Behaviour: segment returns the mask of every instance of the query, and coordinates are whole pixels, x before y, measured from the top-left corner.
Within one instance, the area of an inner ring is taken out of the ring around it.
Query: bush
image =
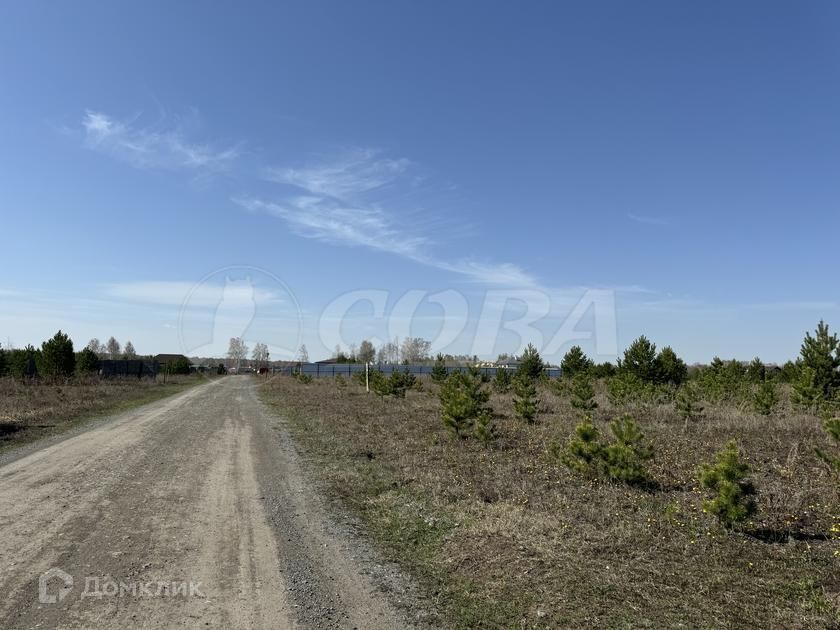
[[[807,366],[803,366],[799,369],[799,373],[793,384],[791,394],[791,402],[797,407],[806,411],[817,413],[821,408],[824,402],[824,393],[817,380],[817,374],[813,367]]]
[[[641,401],[645,396],[646,392],[646,387],[644,382],[632,372],[626,371],[619,371],[616,375],[609,379],[607,383],[607,392],[608,398],[613,405],[619,407],[624,406]]]
[[[389,394],[397,398],[404,398],[406,390],[414,386],[417,382],[416,376],[407,369],[404,371],[396,371],[392,373],[388,379],[387,389]]]
[[[746,377],[749,382],[758,384],[763,383],[766,379],[767,375],[765,366],[759,357],[755,357],[746,370]]]
[[[75,355],[72,341],[67,334],[63,333],[59,330],[50,340],[43,342],[40,355],[40,372],[46,376],[59,377],[65,377],[73,375],[75,371]]]
[[[693,383],[686,383],[678,391],[675,403],[676,411],[683,420],[686,425],[691,421],[697,420],[702,416],[704,409],[700,402],[700,396],[697,386]]]
[[[441,414],[444,425],[456,436],[462,439],[468,437],[475,426],[485,425],[481,432],[485,433],[491,411],[486,405],[489,399],[489,392],[483,389],[480,381],[469,374],[453,373],[446,379],[440,390],[439,397],[441,404]]]
[[[662,379],[662,370],[656,352],[656,346],[644,336],[640,336],[625,350],[623,358],[619,365],[619,370],[633,375],[640,381],[644,383],[659,383]]]
[[[23,349],[19,349],[11,350],[8,354],[8,368],[11,375],[17,378],[34,377],[38,372],[37,365],[40,360],[40,351],[37,351],[32,345],[28,345]]]
[[[571,406],[585,413],[591,412],[599,406],[594,399],[595,393],[588,372],[580,372],[572,379],[571,390]]]
[[[98,372],[100,366],[100,362],[97,354],[87,347],[86,347],[76,355],[76,371],[80,374],[89,374],[94,372]]]
[[[513,403],[516,417],[529,423],[533,423],[536,419],[538,401],[536,387],[533,380],[523,375],[518,375],[514,382],[514,396]]]
[[[598,429],[593,425],[590,417],[585,416],[583,421],[576,426],[574,434],[562,450],[555,445],[551,447],[552,453],[574,472],[590,478],[599,477],[604,471],[604,449]]]
[[[580,346],[575,345],[565,354],[560,364],[561,376],[571,378],[578,374],[590,372],[594,365],[592,361],[585,355]]]
[[[597,428],[593,425],[589,416],[584,416],[584,420],[577,425],[573,436],[562,450],[552,445],[552,452],[567,466],[573,471],[591,478],[603,477],[609,480],[634,485],[647,484],[650,479],[644,463],[653,457],[653,446],[647,441],[639,426],[628,416],[614,420],[609,424],[615,440],[610,444],[604,443]]]
[[[765,378],[760,384],[753,396],[753,409],[761,415],[768,416],[772,414],[778,403],[778,398],[776,392],[776,385],[770,380]]]
[[[185,357],[180,357],[166,364],[166,370],[168,374],[177,374],[182,375],[190,373],[190,363]]]
[[[520,359],[517,375],[534,381],[540,378],[544,371],[545,366],[535,346],[529,343]]]
[[[688,371],[687,367],[684,361],[678,357],[674,351],[670,346],[666,346],[660,352],[656,360],[658,364],[659,376],[661,382],[678,386],[684,382],[687,377]]]
[[[716,457],[716,463],[703,465],[700,474],[700,482],[702,487],[713,493],[713,497],[703,503],[704,511],[716,516],[723,525],[730,528],[754,514],[756,510],[754,486],[747,479],[750,469],[748,465],[741,462],[736,442],[732,439]]]
[[[840,454],[834,455],[826,452],[818,448],[816,450],[817,455],[827,464],[834,474],[840,476]],[[824,428],[837,447],[840,447],[840,418],[833,418],[825,420]]]
[[[309,384],[312,382],[313,378],[311,375],[303,373],[302,371],[298,371],[293,374],[293,378],[295,378],[299,383],[304,384]]]
[[[608,361],[604,363],[594,365],[591,370],[591,373],[594,378],[609,378],[615,375],[616,369],[614,365]]]
[[[505,368],[497,368],[493,382],[493,387],[496,392],[503,393],[509,392],[513,384],[513,375]]]
[[[227,374],[227,371],[223,363],[219,363],[216,370],[217,375],[223,375]]]
[[[645,484],[650,480],[644,463],[653,457],[653,447],[646,439],[639,426],[628,415],[622,418],[614,420],[609,424],[616,441],[606,447],[606,473],[609,479],[633,485]]]
[[[432,369],[431,376],[432,380],[439,383],[445,381],[448,375],[445,360],[443,354],[438,354],[434,365]]]
[[[813,337],[807,332],[800,351],[802,366],[813,371],[813,386],[819,390],[823,400],[828,400],[832,398],[835,390],[840,388],[840,350],[840,342],[836,334],[829,334],[829,328],[824,322],[820,321]]]

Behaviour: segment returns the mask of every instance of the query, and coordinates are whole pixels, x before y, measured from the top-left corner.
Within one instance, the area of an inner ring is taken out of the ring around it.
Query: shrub
[[[343,389],[347,387],[347,380],[344,376],[339,374],[334,377],[334,379],[335,383],[338,388]]]
[[[87,347],[86,347],[76,355],[76,371],[80,374],[88,374],[99,370],[100,363],[97,354]]]
[[[776,385],[770,380],[765,378],[760,384],[753,396],[753,409],[761,415],[768,416],[772,414],[778,403],[778,398],[776,392]]]
[[[545,366],[535,346],[529,343],[520,359],[517,375],[527,378],[531,380],[536,380],[542,376]]]
[[[313,378],[311,375],[303,373],[302,371],[296,371],[293,376],[299,382],[303,384],[309,384],[312,382]]]
[[[594,399],[595,394],[590,377],[587,372],[580,372],[572,379],[571,390],[571,404],[574,408],[586,413],[590,412],[597,408],[598,404]]]
[[[616,375],[609,379],[607,383],[607,393],[609,401],[615,406],[625,406],[629,404],[641,401],[645,395],[645,385],[638,376],[631,372],[627,371],[619,371]]]
[[[223,375],[227,374],[227,371],[223,363],[219,363],[216,370],[217,375]]]
[[[692,383],[687,383],[680,388],[676,397],[675,406],[677,412],[686,425],[691,421],[697,420],[702,416],[704,409],[700,402],[700,397],[698,389],[696,385]]]
[[[503,393],[510,391],[513,383],[513,378],[511,373],[505,368],[497,368],[493,382],[493,387],[496,392]]]
[[[619,365],[619,370],[633,375],[644,383],[659,383],[662,378],[662,372],[656,351],[656,346],[644,336],[640,336],[625,350],[623,358]]]
[[[594,378],[609,378],[615,375],[616,369],[614,365],[608,361],[604,363],[594,365],[591,370],[591,373]]]
[[[687,378],[688,370],[684,361],[678,357],[674,351],[670,346],[666,346],[660,352],[656,360],[658,364],[659,374],[661,382],[669,383],[678,387]]]
[[[489,410],[485,409],[479,413],[475,420],[473,434],[476,439],[485,444],[492,442],[496,437],[495,427],[493,423],[492,416]]]
[[[166,370],[168,374],[190,374],[190,363],[185,357],[179,357],[166,364]]]
[[[754,514],[756,510],[756,504],[754,499],[755,488],[747,478],[751,468],[745,463],[741,462],[736,442],[732,440],[717,454],[715,463],[702,465],[700,476],[700,484],[714,495],[703,503],[704,511],[716,516],[723,525],[730,528]]]
[[[406,390],[414,386],[417,381],[416,377],[407,369],[404,371],[396,371],[392,373],[388,379],[388,393],[397,398],[404,398]]]
[[[10,374],[16,378],[32,377],[36,376],[38,372],[37,365],[40,360],[40,351],[36,350],[32,345],[28,345],[23,349],[19,349],[11,350],[8,354],[8,369]]]
[[[447,370],[445,360],[443,354],[438,354],[431,373],[432,380],[440,383],[447,379]]]
[[[609,425],[616,440],[605,449],[606,461],[606,473],[609,479],[633,485],[647,483],[649,479],[644,463],[653,457],[653,447],[646,439],[639,426],[628,415],[620,419],[613,420]]]
[[[836,455],[828,453],[816,447],[816,454],[827,464],[834,474],[840,476],[840,454]],[[840,446],[840,418],[833,418],[825,420],[824,428],[830,438],[832,439],[836,446]]]
[[[840,343],[836,334],[829,334],[829,328],[824,322],[820,321],[813,337],[807,332],[800,351],[802,366],[813,370],[813,386],[819,390],[824,400],[831,399],[835,390],[840,388]]]
[[[745,370],[737,359],[725,362],[716,356],[709,366],[701,372],[699,381],[702,385],[705,397],[712,401],[718,402],[729,401],[743,396],[745,392]]]
[[[480,367],[476,366],[468,366],[467,370],[470,375],[479,380],[483,383],[489,382],[489,377]]]
[[[538,401],[536,387],[532,380],[523,375],[518,375],[514,382],[514,397],[513,402],[516,417],[529,423],[533,423],[536,419]]]
[[[804,410],[817,413],[824,403],[824,393],[818,382],[816,370],[812,367],[803,365],[799,370],[799,374],[793,383],[791,394],[791,402],[796,406]]]
[[[484,416],[488,416],[492,412],[486,405],[489,399],[489,392],[483,389],[480,381],[469,374],[453,373],[444,382],[440,390],[439,397],[441,404],[441,414],[443,423],[457,437],[466,438],[479,418],[485,420]]]
[[[59,330],[51,339],[42,343],[40,358],[40,372],[45,375],[55,377],[62,377],[71,376],[75,370],[75,355],[72,341],[67,334],[63,333]]]
[[[765,366],[759,357],[755,357],[746,370],[746,377],[749,382],[759,384],[764,382],[767,375]]]
[[[609,480],[635,485],[649,483],[649,477],[644,463],[653,457],[653,446],[647,441],[639,426],[628,416],[614,420],[609,424],[615,440],[609,444],[604,443],[597,428],[593,425],[589,416],[584,416],[584,420],[576,426],[575,432],[562,451],[555,444],[551,448],[554,455],[573,471],[591,478],[603,477]]]
[[[592,361],[585,355],[580,346],[575,345],[565,354],[561,362],[560,367],[562,376],[571,378],[580,373],[585,373],[590,372],[594,365]]]

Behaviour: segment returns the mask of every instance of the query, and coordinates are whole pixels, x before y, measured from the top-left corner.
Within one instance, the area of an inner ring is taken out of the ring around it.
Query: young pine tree
[[[704,409],[700,402],[700,395],[697,387],[694,383],[690,382],[685,384],[679,389],[675,402],[675,407],[677,412],[687,426],[689,422],[699,419],[702,416]]]
[[[493,381],[493,387],[496,392],[503,393],[509,392],[513,384],[513,375],[505,368],[496,368],[496,372]]]
[[[41,371],[44,375],[51,376],[70,376],[74,374],[76,357],[73,348],[73,344],[68,335],[59,330],[51,339],[42,343],[41,354]]]
[[[802,365],[799,370],[799,373],[792,385],[791,400],[794,405],[806,411],[817,413],[822,408],[824,401],[824,391],[818,381],[816,369],[806,365]]]
[[[590,416],[584,416],[583,420],[576,426],[574,434],[563,448],[553,443],[550,448],[551,453],[574,472],[590,478],[595,478],[602,475],[605,471],[605,462],[604,449],[599,430],[593,425]]]
[[[800,350],[801,362],[804,367],[810,368],[813,372],[813,384],[820,392],[823,400],[831,399],[835,390],[840,387],[840,342],[836,334],[829,334],[828,325],[820,321],[814,335],[807,333]]]
[[[675,352],[670,346],[666,346],[659,353],[656,360],[659,365],[660,375],[661,381],[678,387],[687,377],[688,371],[686,364]]]
[[[834,474],[838,476],[838,480],[840,480],[840,454],[834,454],[828,453],[819,448],[816,448],[817,455],[827,464]],[[833,441],[837,447],[840,447],[840,418],[833,418],[825,420],[824,428],[828,435]]]
[[[565,354],[561,362],[560,367],[562,377],[572,378],[581,373],[586,373],[590,372],[594,364],[585,354],[580,346],[575,345]]]
[[[606,447],[605,452],[606,473],[610,480],[634,485],[645,484],[650,480],[644,463],[653,457],[653,447],[646,439],[638,424],[627,415],[620,419],[613,420],[610,425],[615,441]]]
[[[704,503],[704,510],[716,516],[723,525],[730,528],[749,517],[756,512],[755,488],[747,478],[750,471],[749,466],[741,461],[736,442],[732,440],[717,454],[715,463],[702,465],[700,476],[700,482],[703,487],[712,493],[712,497]]]
[[[533,380],[523,375],[518,375],[514,382],[514,397],[513,401],[515,414],[518,418],[525,421],[529,424],[535,422],[536,418],[538,404],[536,387]]]
[[[594,398],[595,394],[590,377],[587,372],[580,372],[576,374],[572,380],[570,391],[571,396],[570,400],[572,407],[586,413],[590,413],[596,409],[598,405]]]
[[[440,383],[446,380],[448,374],[444,357],[440,352],[437,356],[431,372],[431,379],[436,382]]]
[[[634,340],[626,350],[620,363],[620,370],[634,375],[644,383],[660,383],[662,378],[662,373],[656,350],[656,345],[644,336],[640,336],[638,339]]]
[[[541,377],[544,371],[545,366],[536,347],[529,343],[520,359],[517,375],[534,381]]]
[[[456,436],[463,439],[469,436],[477,420],[493,413],[486,405],[489,399],[489,392],[483,389],[481,381],[468,374],[458,373],[452,373],[444,382],[440,390],[439,397],[441,404],[441,415],[444,425]]]
[[[776,393],[776,387],[773,381],[765,378],[759,385],[753,396],[753,409],[761,415],[768,416],[772,414],[778,403],[778,397]]]

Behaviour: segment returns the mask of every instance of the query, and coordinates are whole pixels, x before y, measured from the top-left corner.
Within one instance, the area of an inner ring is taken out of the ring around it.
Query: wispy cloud
[[[536,286],[538,281],[518,266],[509,262],[498,263],[468,259],[449,260],[431,253],[439,244],[406,218],[387,211],[372,199],[377,191],[400,184],[408,176],[409,160],[384,158],[375,150],[359,149],[345,153],[334,161],[303,168],[272,168],[264,172],[265,179],[297,188],[299,192],[276,201],[267,201],[255,198],[233,198],[234,202],[247,210],[266,213],[284,220],[297,235],[329,243],[364,247],[400,256],[430,267],[458,274],[478,283],[511,286]]]
[[[323,164],[301,168],[269,168],[264,171],[264,179],[301,188],[311,194],[328,196],[337,199],[351,199],[357,196],[386,186],[406,171],[410,164],[407,159],[392,159],[379,156],[381,152],[371,149],[354,149],[346,152],[337,159]]]
[[[664,226],[669,224],[668,218],[663,217],[649,216],[633,214],[634,213],[629,213],[625,216],[635,222],[649,225]]]
[[[135,126],[131,121],[121,121],[101,112],[88,110],[82,122],[85,146],[107,154],[141,168],[184,169],[210,171],[224,171],[239,155],[239,148],[234,146],[223,149],[217,149],[208,144],[190,142],[179,129],[158,129],[150,127]]]

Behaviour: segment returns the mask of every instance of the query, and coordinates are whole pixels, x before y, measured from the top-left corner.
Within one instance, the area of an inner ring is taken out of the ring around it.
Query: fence
[[[296,373],[301,373],[315,378],[341,376],[351,377],[358,373],[364,373],[366,364],[360,363],[332,364],[306,363],[272,368],[272,374],[279,374],[292,375]],[[407,371],[417,376],[432,375],[433,365],[407,365],[385,364],[370,364],[370,370],[378,370],[385,374]],[[480,372],[490,378],[494,377],[497,371],[504,370],[514,373],[517,368],[491,367],[480,367]],[[560,368],[546,368],[545,371],[550,379],[560,376]],[[446,366],[447,372],[450,373],[469,370],[464,366]]]
[[[104,377],[135,377],[139,378],[144,377],[155,377],[159,370],[159,365],[157,361],[139,360],[102,360],[100,363],[100,375]]]

